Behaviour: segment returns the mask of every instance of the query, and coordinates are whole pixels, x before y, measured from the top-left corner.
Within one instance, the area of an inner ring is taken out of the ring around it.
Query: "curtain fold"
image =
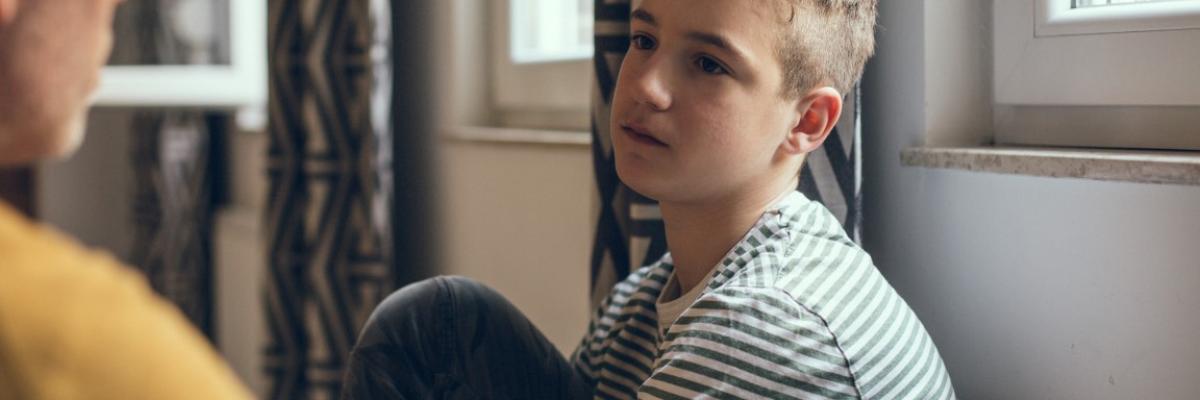
[[[393,260],[392,222],[393,206],[391,13],[388,0],[270,0],[268,13],[269,71],[268,174],[270,183],[266,216],[268,236],[268,274],[266,296],[269,341],[264,360],[272,399],[339,398],[344,366],[360,329],[376,305],[398,285]]]
[[[213,246],[214,213],[220,202],[220,172],[223,166],[221,145],[230,125],[228,116],[222,113],[188,108],[139,107],[127,110],[132,120],[132,145],[129,152],[134,191],[132,200],[134,231],[128,261],[145,274],[151,287],[163,297],[175,304],[188,319],[211,340],[215,339],[215,308]],[[184,43],[174,21],[170,19],[173,3],[162,1],[141,1],[118,8],[114,20],[114,47],[107,65],[187,65],[201,63],[189,56],[196,54],[210,55],[210,51],[186,51],[194,43]],[[227,58],[214,57],[202,63],[227,62]],[[226,2],[215,2],[213,7],[228,6]]]
[[[214,212],[218,205],[217,188],[219,165],[219,143],[229,122],[226,116],[190,110],[140,110],[133,115],[133,134],[132,167],[135,191],[133,201],[135,229],[130,262],[144,273],[153,289],[176,305],[191,322],[211,340],[215,339],[215,315],[213,247]]]

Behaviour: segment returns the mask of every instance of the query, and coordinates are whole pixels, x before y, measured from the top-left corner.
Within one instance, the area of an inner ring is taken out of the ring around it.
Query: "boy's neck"
[[[669,251],[674,262],[674,271],[682,293],[687,293],[702,281],[705,277],[745,235],[771,205],[796,187],[796,180],[791,180],[790,186],[764,185],[763,189],[738,196],[706,203],[682,203],[660,202]]]

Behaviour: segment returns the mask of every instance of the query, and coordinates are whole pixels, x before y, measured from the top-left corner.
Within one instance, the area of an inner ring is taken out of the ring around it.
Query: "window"
[[[491,49],[493,67],[490,78],[492,112],[501,126],[586,130],[588,125],[593,71],[592,64],[592,0],[504,0],[490,2],[493,25]]]
[[[1193,127],[1200,126],[1200,80],[1195,77],[1200,69],[1200,0],[1016,0],[994,2],[994,59],[993,80],[996,142],[1002,144],[1061,145],[1065,146],[1181,149],[1200,150],[1200,133]]]
[[[155,45],[151,43],[118,42],[114,44],[113,57],[109,66],[105,67],[95,100],[99,105],[132,106],[148,105],[165,106],[263,108],[267,101],[266,34],[267,0],[192,1],[137,4],[146,7],[153,5],[162,13],[161,26],[146,27],[135,23],[122,23],[122,17],[133,17],[133,14],[118,14],[116,28],[119,33],[123,30],[131,34],[119,37],[136,38],[138,29],[159,34],[159,46],[173,54],[171,58],[148,64],[128,54],[136,54],[139,47]],[[119,13],[133,12],[133,3],[119,9]]]
[[[510,17],[512,22],[510,34],[511,57],[514,63],[520,64],[525,63],[548,62],[586,59],[592,57],[592,33],[593,17],[592,0],[511,0]]]
[[[1040,11],[1037,16],[1036,33],[1038,37],[1065,35],[1156,31],[1200,28],[1200,1],[1192,0],[1038,0],[1040,4]]]
[[[127,40],[115,42],[109,64],[103,69],[101,81],[94,98],[95,104],[103,106],[164,106],[237,109],[237,125],[244,130],[260,130],[266,127],[267,81],[267,0],[192,0],[186,1],[132,2],[118,9],[114,25],[115,37]],[[148,26],[133,20],[141,12],[160,15],[159,24]],[[146,60],[141,49],[157,45],[156,60]]]
[[[1075,0],[1073,7],[1077,8],[1090,7],[1105,6],[1127,4],[1170,1],[1179,1],[1177,0]]]

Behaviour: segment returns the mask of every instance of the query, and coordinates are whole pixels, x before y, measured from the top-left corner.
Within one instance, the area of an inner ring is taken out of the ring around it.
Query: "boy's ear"
[[[841,115],[843,100],[841,94],[835,89],[831,87],[823,87],[814,90],[805,95],[797,104],[797,121],[792,127],[783,145],[783,150],[795,154],[806,154],[815,150],[821,146],[828,135],[836,125]]]
[[[0,27],[5,26],[12,22],[15,17],[17,12],[18,0],[0,0]]]

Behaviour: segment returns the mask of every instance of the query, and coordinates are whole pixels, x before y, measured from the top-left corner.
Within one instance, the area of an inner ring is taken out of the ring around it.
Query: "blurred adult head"
[[[124,0],[0,0],[0,165],[26,164],[43,159],[64,156],[74,151],[82,140],[82,132],[90,97],[99,82],[100,72],[108,57],[112,42],[112,21],[115,7]]]

